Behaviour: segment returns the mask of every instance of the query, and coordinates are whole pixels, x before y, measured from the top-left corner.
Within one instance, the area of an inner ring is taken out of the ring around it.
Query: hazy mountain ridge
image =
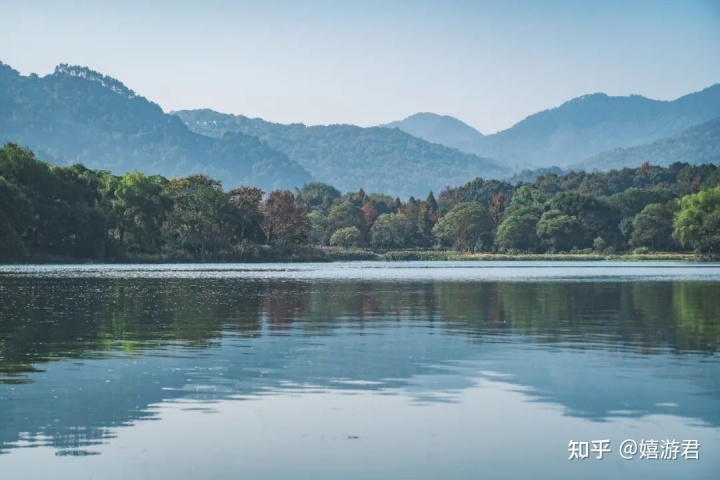
[[[459,149],[466,152],[475,153],[478,146],[483,140],[483,134],[469,125],[454,117],[427,112],[423,112],[409,116],[402,120],[388,123],[380,126],[388,128],[398,128],[414,136],[436,143]]]
[[[92,168],[106,169],[118,174],[132,170],[168,176],[182,176],[195,173],[203,173],[222,180],[228,186],[250,184],[266,188],[291,188],[313,180],[312,176],[298,164],[280,152],[247,135],[237,134],[215,139],[191,132],[180,119],[166,113],[156,104],[136,94],[119,81],[84,67],[59,65],[52,74],[42,77],[35,75],[23,76],[8,66],[0,63],[0,143],[13,142],[33,148],[40,158],[58,164],[82,163]]]
[[[220,138],[225,132],[238,131],[258,138],[272,147],[283,152],[303,166],[320,181],[330,183],[345,191],[356,190],[361,187],[368,191],[388,193],[404,197],[411,195],[424,196],[429,190],[438,191],[448,185],[461,184],[474,177],[497,177],[507,172],[490,160],[418,138],[400,130],[377,127],[364,128],[352,125],[306,126],[302,124],[279,124],[246,117],[223,114],[206,109],[174,112],[195,132]]]
[[[642,145],[676,135],[692,127],[720,116],[720,84],[716,84],[701,91],[689,94],[672,101],[653,100],[639,95],[623,97],[614,97],[601,93],[588,94],[571,100],[555,108],[542,111],[529,116],[511,127],[495,134],[475,136],[473,142],[460,144],[452,140],[445,140],[447,145],[457,147],[469,152],[495,159],[499,163],[515,169],[575,165],[588,158],[606,151]],[[428,116],[414,117],[388,124],[430,139],[431,123]],[[418,126],[418,121],[424,121],[424,125]]]
[[[117,80],[84,67],[60,64],[51,75],[22,75],[0,61],[0,142],[16,142],[34,149],[40,158],[59,164],[80,163],[118,173],[133,170],[169,176],[203,173],[222,180],[229,187],[247,183],[266,189],[297,187],[312,180],[325,181],[347,191],[360,188],[400,196],[424,196],[428,190],[437,191],[448,185],[458,185],[476,177],[503,178],[529,168],[520,177],[552,167],[609,168],[635,167],[644,162],[665,165],[682,160],[690,163],[717,162],[717,125],[709,121],[720,116],[720,84],[670,101],[656,101],[641,96],[613,97],[598,93],[578,97],[555,108],[533,114],[507,130],[486,136],[455,118],[425,112],[381,127],[362,128],[354,125],[307,126],[303,124],[280,124],[205,110],[189,110],[170,115]],[[705,137],[692,128],[707,122],[711,126]]]
[[[590,170],[605,170],[640,165],[645,162],[661,166],[668,166],[675,162],[684,162],[694,165],[709,163],[720,164],[720,117],[693,127],[677,135],[650,143],[629,148],[621,148],[596,155],[585,161],[573,167]]]

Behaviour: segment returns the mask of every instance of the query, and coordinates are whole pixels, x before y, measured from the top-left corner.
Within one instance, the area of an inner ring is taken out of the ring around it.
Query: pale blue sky
[[[0,9],[0,60],[23,73],[49,74],[57,63],[81,64],[117,78],[138,93],[160,104],[166,110],[204,107],[281,122],[302,122],[310,124],[353,123],[365,126],[388,122],[423,110],[455,116],[486,133],[506,128],[530,114],[583,94],[601,91],[613,95],[641,94],[656,99],[672,99],[720,82],[720,0],[576,0],[435,1],[419,0],[321,0],[292,1],[284,0],[127,1],[1,0]]]

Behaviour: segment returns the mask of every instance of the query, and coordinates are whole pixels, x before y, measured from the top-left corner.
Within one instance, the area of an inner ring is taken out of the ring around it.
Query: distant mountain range
[[[424,112],[415,114],[402,120],[389,123],[381,126],[388,128],[398,128],[416,137],[471,153],[476,153],[485,140],[483,134],[469,125],[451,116]]]
[[[254,185],[264,189],[295,188],[311,181],[325,181],[345,191],[360,189],[403,197],[425,195],[449,185],[460,185],[476,177],[525,179],[539,172],[560,171],[556,167],[592,169],[635,167],[646,161],[660,166],[680,161],[696,164],[719,161],[720,84],[672,101],[656,101],[639,96],[611,97],[602,93],[583,96],[530,116],[506,130],[488,136],[452,117],[423,112],[379,127],[363,128],[352,125],[307,126],[303,124],[286,125],[206,110],[188,110],[169,114],[150,101],[138,95],[117,80],[84,67],[59,65],[50,76],[22,75],[0,61],[0,143],[15,142],[32,148],[40,159],[60,164],[80,163],[118,173],[134,170],[177,177],[199,172],[222,180],[225,186]]]
[[[491,158],[507,168],[513,169],[576,165],[602,152],[641,145],[677,135],[690,128],[720,116],[720,83],[698,92],[690,94],[673,101],[652,100],[638,95],[626,97],[613,97],[600,93],[583,96],[569,101],[556,108],[533,114],[507,130],[490,135],[469,131],[469,126],[458,120],[427,113],[415,115],[385,126],[397,128],[430,141],[457,148],[467,152]]]
[[[59,164],[82,163],[90,167],[104,169],[117,173],[136,170],[149,174],[161,174],[167,176],[182,176],[200,172],[221,180],[229,187],[249,184],[266,188],[291,188],[313,180],[312,175],[296,162],[253,137],[239,133],[224,135],[220,140],[194,133],[177,117],[164,113],[159,106],[136,94],[118,81],[86,68],[61,65],[51,74],[41,78],[36,75],[23,76],[8,66],[0,63],[0,143],[13,142],[32,148],[40,159]]]
[[[647,144],[629,148],[621,148],[601,153],[592,157],[586,161],[574,166],[575,169],[594,170],[607,170],[639,165],[645,162],[661,166],[668,166],[675,162],[685,162],[691,164],[713,163],[720,164],[720,117],[693,127],[677,135]]]
[[[277,124],[258,119],[219,113],[211,110],[187,110],[174,113],[186,123],[192,131],[205,135],[220,138],[228,132],[238,132],[256,137],[274,149],[279,150],[311,172],[320,181],[327,182],[344,191],[356,190],[361,187],[370,192],[381,192],[404,197],[412,195],[424,197],[430,190],[437,191],[449,185],[458,185],[478,176],[495,177],[507,174],[508,170],[504,169],[487,159],[415,137],[398,129],[390,129],[377,127],[363,128],[351,125],[309,126],[302,124]]]

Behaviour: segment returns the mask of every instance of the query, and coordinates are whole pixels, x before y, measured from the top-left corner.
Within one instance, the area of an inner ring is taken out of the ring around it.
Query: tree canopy
[[[600,173],[547,174],[530,183],[514,186],[501,182],[476,179],[458,187],[448,187],[436,198],[429,192],[423,201],[411,196],[405,200],[362,190],[342,192],[328,184],[310,183],[295,191],[273,190],[266,192],[252,185],[226,189],[220,181],[202,174],[168,178],[133,171],[118,175],[77,165],[62,167],[38,161],[31,150],[8,143],[0,151],[0,262],[63,260],[96,261],[240,261],[289,258],[302,249],[329,246],[346,248],[395,249],[451,248],[464,252],[553,252],[628,251],[638,248],[672,252],[686,247],[704,255],[720,255],[720,169],[713,165],[674,164],[666,168],[650,166]]]

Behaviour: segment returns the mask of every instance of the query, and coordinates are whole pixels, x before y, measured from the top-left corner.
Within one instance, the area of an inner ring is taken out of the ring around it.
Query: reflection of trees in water
[[[258,308],[260,283],[243,283],[232,288],[215,281],[198,283],[174,280],[107,280],[99,279],[47,280],[3,279],[3,301],[0,306],[0,372],[9,375],[34,371],[32,364],[62,358],[75,358],[96,357],[104,352],[121,350],[127,352],[163,347],[172,342],[179,342],[188,347],[210,347],[225,329],[240,335],[251,335],[259,330]]]
[[[649,353],[658,348],[668,348],[680,350],[699,350],[716,351],[718,336],[708,335],[710,328],[691,330],[683,327],[683,316],[695,314],[707,324],[716,326],[720,323],[712,314],[720,310],[720,298],[710,292],[718,289],[718,285],[709,283],[661,282],[623,282],[619,283],[599,282],[595,283],[503,283],[497,284],[506,319],[516,333],[538,336],[539,341],[548,342],[558,341],[591,342],[633,347]],[[693,297],[684,302],[678,296],[677,291],[692,292]]]
[[[674,286],[672,297],[675,316],[679,326],[694,337],[705,342],[708,349],[715,349],[720,342],[720,287],[716,284],[702,284],[698,285],[679,283]]]
[[[0,307],[0,372],[8,382],[15,375],[35,371],[33,365],[60,358],[98,357],[107,352],[122,351],[128,354],[179,343],[189,348],[205,348],[217,343],[224,332],[252,338],[262,334],[265,324],[270,335],[291,330],[308,335],[331,335],[340,328],[358,328],[379,321],[421,320],[470,337],[512,333],[527,336],[527,340],[548,343],[566,341],[615,343],[651,351],[656,348],[715,351],[720,340],[720,322],[716,319],[720,306],[717,283],[667,282],[528,283],[458,282],[316,282],[158,279],[4,279]]]
[[[284,381],[317,383],[335,389],[328,372],[339,378],[381,381],[390,377],[401,384],[416,375],[433,375],[432,366],[488,354],[487,345],[478,348],[477,343],[509,336],[513,342],[541,342],[560,351],[570,346],[609,349],[631,348],[637,352],[716,350],[720,336],[718,283],[570,282],[540,283],[484,282],[331,282],[251,281],[235,279],[129,279],[43,279],[3,278],[0,287],[0,383],[29,381],[33,366],[61,359],[108,358],[76,367],[50,370],[46,379],[18,386],[18,400],[0,413],[0,448],[17,440],[18,432],[43,432],[49,444],[69,449],[105,442],[115,426],[154,416],[148,405],[205,394],[215,399],[238,393],[247,394],[279,386]],[[541,398],[568,406],[592,418],[606,418],[609,407],[619,408],[610,393],[581,395],[586,389],[578,379],[562,375],[560,380],[543,369],[546,357],[515,348],[512,355],[496,366],[514,374],[519,384],[542,392]],[[637,412],[654,412],[653,398],[635,391],[632,379],[617,395],[626,401],[626,393],[638,393]],[[243,346],[253,346],[251,354],[243,355],[231,347],[213,349],[225,334],[240,338]],[[696,395],[696,405],[685,399],[688,418],[706,409],[708,400]],[[220,387],[219,391],[203,394],[183,389],[196,382]],[[109,368],[125,368],[113,384],[104,383]],[[448,333],[449,342],[436,342],[428,336],[434,331]],[[177,358],[177,347],[196,351],[192,359]],[[592,380],[619,388],[611,371],[606,378]],[[173,348],[166,356],[145,357],[145,352]],[[50,390],[60,385],[67,389],[53,399]],[[75,389],[89,379],[96,383],[79,392]],[[212,373],[218,365],[226,369],[221,379]],[[219,359],[205,358],[204,352],[218,352]],[[385,337],[360,339],[367,332]],[[128,357],[138,360],[138,366],[127,366]],[[361,388],[374,389],[389,387],[372,384]],[[293,338],[272,339],[271,335],[288,335]],[[652,385],[672,391],[660,381]],[[308,340],[320,349],[307,348]],[[663,356],[653,356],[662,366]]]

